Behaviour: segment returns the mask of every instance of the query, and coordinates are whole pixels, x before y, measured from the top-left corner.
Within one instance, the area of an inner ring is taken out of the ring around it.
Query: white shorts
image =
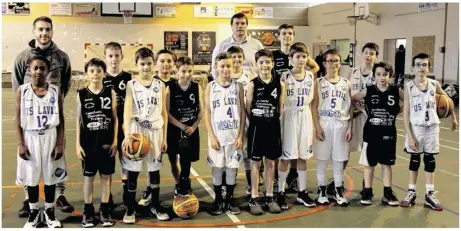
[[[130,124],[130,133],[132,134],[136,133],[140,133],[146,136],[150,141],[151,146],[150,151],[145,158],[148,172],[151,172],[160,170],[162,166],[162,162],[161,147],[163,136],[163,129],[149,129],[139,126],[137,122],[133,121]],[[123,156],[121,160],[121,164],[123,169],[134,172],[141,172],[143,167],[144,160],[138,161],[130,160]]]
[[[405,144],[405,152],[412,154],[420,154],[424,153],[429,154],[439,154],[439,125],[427,126],[429,127],[423,126],[416,126],[411,124],[411,128],[412,132],[417,144],[419,150],[413,150],[409,148],[409,143],[408,138],[406,135]]]
[[[24,160],[17,155],[17,173],[16,184],[26,186],[36,186],[39,184],[41,175],[43,174],[44,185],[53,185],[68,180],[68,174],[66,168],[65,156],[63,155],[61,159],[57,160],[53,160],[51,156],[55,149],[57,141],[57,129],[53,128],[42,132],[32,131],[24,131],[24,137],[25,143],[28,148],[30,155],[29,160]]]
[[[285,160],[300,159],[304,160],[309,159],[313,156],[312,148],[313,138],[313,133],[314,129],[313,124],[312,117],[311,113],[307,113],[299,111],[287,110],[284,114],[283,120],[281,125],[282,129],[282,155],[279,159]]]
[[[363,138],[363,130],[367,119],[367,115],[363,113],[360,113],[357,117],[353,119],[352,124],[352,138],[350,142],[350,152],[361,152],[362,148]]]
[[[317,159],[322,160],[327,160],[332,159],[336,161],[345,161],[349,159],[349,142],[347,142],[345,138],[348,127],[348,121],[330,120],[320,120],[320,125],[324,132],[325,137],[324,141],[320,141],[315,139],[313,147],[314,147],[314,155]]]
[[[243,161],[243,156],[242,151],[235,148],[235,144],[223,145],[221,145],[219,150],[218,151],[212,148],[209,142],[208,150],[209,148],[207,160],[209,165],[209,166],[219,168],[239,168],[240,165]]]

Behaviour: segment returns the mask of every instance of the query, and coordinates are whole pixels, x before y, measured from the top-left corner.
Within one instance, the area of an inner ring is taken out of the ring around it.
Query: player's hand
[[[63,144],[58,144],[55,149],[54,152],[52,152],[51,156],[55,161],[61,159],[63,155]]]
[[[164,153],[167,151],[167,143],[166,139],[163,139],[162,141],[161,148],[161,152]]]
[[[197,129],[193,126],[187,126],[184,130],[185,134],[188,136],[192,135],[195,131]]]
[[[239,136],[236,141],[235,143],[235,147],[237,150],[241,149],[243,142],[243,141],[242,137]]]
[[[76,152],[78,159],[80,159],[81,161],[85,161],[84,160],[86,156],[86,155],[83,149],[80,145],[77,145]]]
[[[122,144],[122,148],[126,150],[128,150],[129,153],[132,153],[133,151],[132,144],[134,140],[139,140],[139,139],[135,137],[131,134],[127,135],[126,134]]]
[[[348,128],[346,132],[345,139],[347,142],[351,142],[350,141],[352,138],[352,133],[351,128]]]
[[[315,129],[316,134],[316,138],[320,141],[324,141],[325,137],[325,136],[324,132],[322,128],[318,128],[320,129]]]
[[[110,158],[111,157],[114,157],[116,155],[118,148],[118,146],[116,142],[112,144],[109,150],[109,151],[111,154]]]
[[[409,136],[409,148],[415,152],[417,152],[418,148],[418,145],[416,141],[413,136]]]
[[[18,146],[18,155],[24,160],[29,160],[30,154],[30,153],[27,146],[25,144],[21,144],[19,145]]]
[[[214,150],[219,151],[220,147],[219,143],[216,137],[212,136],[211,138],[210,136],[211,146]]]
[[[451,130],[453,131],[457,129],[458,127],[458,123],[456,119],[453,119],[452,124]]]

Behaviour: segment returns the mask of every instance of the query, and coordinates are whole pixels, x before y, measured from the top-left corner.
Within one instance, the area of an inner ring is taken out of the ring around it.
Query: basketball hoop
[[[124,24],[130,24],[132,23],[132,19],[135,11],[131,10],[121,10],[122,16],[123,14]]]
[[[354,23],[358,20],[363,20],[363,15],[358,15],[360,16],[348,16],[347,18],[350,24],[350,25],[354,25]]]

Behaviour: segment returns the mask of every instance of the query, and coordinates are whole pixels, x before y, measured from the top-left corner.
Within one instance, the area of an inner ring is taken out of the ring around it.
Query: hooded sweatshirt
[[[12,83],[14,91],[16,92],[20,85],[31,82],[31,78],[29,70],[29,59],[36,55],[40,55],[46,57],[50,61],[51,65],[49,73],[47,77],[47,81],[59,87],[64,94],[64,96],[67,95],[70,86],[71,72],[71,66],[69,56],[63,51],[59,49],[55,43],[51,41],[50,45],[47,49],[43,50],[40,48],[35,46],[35,40],[31,40],[29,43],[29,47],[24,50],[18,54],[14,62],[14,70],[12,74]]]

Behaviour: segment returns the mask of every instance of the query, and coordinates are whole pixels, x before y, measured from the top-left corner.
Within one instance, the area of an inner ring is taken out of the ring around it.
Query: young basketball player
[[[190,179],[190,173],[191,163],[199,160],[200,144],[200,139],[198,126],[202,117],[203,112],[202,107],[202,94],[199,84],[191,81],[193,72],[194,64],[191,58],[187,57],[182,57],[175,61],[178,69],[177,76],[179,80],[168,86],[166,90],[168,115],[169,119],[167,140],[168,144],[168,151],[172,154],[179,155],[180,171],[178,194],[184,196],[188,196],[192,191]]]
[[[343,195],[343,181],[344,177],[343,166],[343,162],[349,159],[349,142],[352,136],[351,129],[352,124],[351,111],[351,88],[349,80],[338,75],[339,69],[341,64],[341,58],[337,50],[333,49],[324,52],[324,65],[326,69],[326,76],[315,81],[314,94],[314,99],[311,107],[317,140],[314,141],[314,155],[317,159],[317,178],[319,186],[317,194],[317,203],[324,205],[329,203],[326,191],[325,172],[327,168],[328,162],[331,158],[332,162],[335,188],[333,198],[339,205],[347,205],[348,201]]]
[[[78,89],[76,98],[77,106],[76,135],[76,149],[77,157],[82,161],[82,165],[84,180],[83,190],[85,203],[82,224],[83,227],[94,227],[95,218],[94,220],[95,213],[93,203],[93,182],[98,171],[99,171],[102,185],[101,192],[100,220],[103,227],[111,226],[114,224],[111,217],[109,205],[110,183],[111,176],[115,171],[115,155],[117,151],[117,143],[118,123],[116,107],[116,95],[112,88],[103,86],[103,80],[106,69],[106,64],[101,60],[93,57],[85,66],[85,70],[89,84],[86,88]]]
[[[208,131],[208,163],[212,168],[213,183],[215,192],[215,199],[213,208],[210,212],[215,215],[228,211],[233,214],[240,214],[240,209],[235,203],[233,194],[236,182],[237,171],[243,160],[242,151],[245,123],[244,98],[244,92],[242,86],[234,80],[230,79],[233,66],[233,60],[229,53],[225,52],[219,54],[215,59],[215,68],[218,73],[218,77],[207,85],[205,96],[205,120]],[[223,171],[226,171],[226,176],[227,189],[225,201],[223,199],[222,191]]]
[[[412,64],[413,70],[415,74],[415,78],[407,83],[405,87],[404,106],[404,123],[406,132],[405,147],[405,151],[410,154],[409,173],[409,188],[404,200],[399,203],[403,207],[408,207],[415,204],[416,196],[416,182],[422,154],[424,153],[424,168],[426,180],[426,187],[425,206],[437,211],[442,211],[443,207],[435,196],[436,192],[434,186],[434,173],[436,165],[434,156],[439,153],[439,125],[440,121],[438,117],[436,105],[436,94],[440,94],[448,97],[441,87],[439,82],[426,77],[430,67],[430,59],[427,54],[422,53],[413,57]],[[458,124],[452,103],[449,108],[452,112],[452,130],[456,129]]]
[[[382,204],[394,206],[398,206],[399,202],[394,192],[391,187],[392,183],[392,171],[391,166],[395,164],[397,134],[395,124],[396,118],[400,111],[400,106],[399,99],[403,100],[403,92],[396,86],[391,84],[390,78],[393,73],[392,66],[385,62],[375,63],[372,71],[376,84],[365,88],[365,89],[353,95],[352,99],[358,101],[364,100],[365,111],[367,116],[363,133],[363,145],[359,163],[365,166],[364,175],[364,181],[365,185],[362,192],[362,198],[360,202],[363,205],[371,205],[373,194],[372,185],[375,166],[379,163],[382,165],[384,173],[383,179],[384,189]]]
[[[252,161],[251,178],[251,197],[249,201],[250,212],[254,215],[259,215],[263,213],[261,206],[257,201],[259,193],[258,190],[258,178],[261,161],[265,157],[266,174],[265,178],[266,196],[265,201],[270,213],[280,213],[281,209],[274,198],[273,190],[274,178],[274,162],[281,156],[282,152],[280,118],[282,114],[285,88],[284,83],[272,76],[272,69],[274,65],[274,58],[272,52],[263,48],[254,55],[259,76],[251,81],[248,88],[246,107],[247,113],[250,118],[250,122],[248,130],[248,154]]]
[[[295,29],[293,25],[287,24],[281,24],[278,29],[278,39],[281,43],[281,49],[273,52],[275,64],[274,69],[273,75],[278,79],[282,78],[282,73],[289,72],[292,68],[292,64],[290,60],[290,48],[295,41]],[[287,177],[287,184],[288,192],[297,192],[299,191],[297,183],[298,183],[297,163],[297,159],[293,159],[290,163],[290,170]],[[316,78],[316,74],[320,69],[317,63],[309,55],[305,63],[309,69],[314,75],[314,81]],[[279,178],[278,175],[278,171],[276,171],[275,176],[276,183],[274,186],[280,185],[277,182]],[[276,160],[276,170],[278,165],[278,160]]]
[[[288,209],[287,198],[285,192],[285,185],[288,173],[288,166],[291,160],[297,160],[297,168],[299,189],[296,201],[308,207],[312,207],[316,206],[315,201],[310,198],[306,189],[306,168],[307,160],[312,157],[313,127],[311,108],[311,102],[314,96],[313,86],[314,76],[310,71],[305,70],[306,63],[309,56],[309,52],[307,47],[304,43],[297,42],[290,46],[290,60],[293,66],[291,70],[282,74],[281,81],[284,82],[286,89],[284,107],[282,125],[282,149],[283,153],[279,160],[278,172],[279,182],[279,193],[277,199],[278,203],[282,209]]]
[[[43,175],[45,199],[45,207],[44,216],[46,224],[50,228],[59,228],[63,225],[55,218],[54,209],[56,183],[67,181],[68,177],[65,159],[63,156],[64,132],[63,95],[58,87],[45,81],[50,69],[51,64],[44,56],[32,56],[28,62],[31,82],[21,85],[18,89],[16,97],[17,106],[16,115],[16,128],[18,143],[17,172],[16,185],[27,186],[30,211],[28,220],[23,228],[34,228],[41,222],[41,214],[38,203],[39,197],[39,188],[40,176]]]
[[[123,123],[123,113],[127,82],[133,78],[130,73],[124,71],[121,67],[121,62],[123,58],[122,46],[116,42],[110,42],[104,46],[104,50],[105,60],[107,64],[107,71],[103,83],[104,87],[111,88],[115,91],[116,95],[117,114],[118,124],[118,131],[117,136],[118,138],[117,145],[119,156],[119,160],[122,161],[122,143],[124,138]],[[123,192],[126,192],[127,188],[127,173],[125,169],[121,168],[121,181],[122,179]],[[112,194],[110,194],[109,201],[109,206],[111,210],[114,208]],[[127,199],[123,198],[123,202],[126,207],[126,200]],[[111,176],[111,183],[112,181],[112,174]]]
[[[161,153],[166,151],[167,147],[166,139],[167,135],[167,124],[168,120],[166,106],[166,94],[165,85],[159,80],[153,77],[153,70],[154,56],[152,51],[147,48],[140,48],[135,54],[135,62],[139,72],[139,78],[130,80],[127,85],[127,92],[125,100],[124,116],[125,138],[123,142],[123,148],[127,148],[130,153],[132,149],[131,145],[134,139],[133,134],[137,133],[146,136],[150,141],[150,150],[145,159],[149,176],[149,181],[151,188],[152,199],[150,205],[150,214],[157,217],[158,220],[168,220],[169,216],[161,205],[159,200],[160,188],[160,169],[162,165],[162,157]],[[135,221],[135,200],[137,184],[137,179],[142,169],[144,160],[138,161],[130,160],[123,156],[122,159],[122,167],[128,171],[127,210],[123,219],[124,223],[133,224]]]

